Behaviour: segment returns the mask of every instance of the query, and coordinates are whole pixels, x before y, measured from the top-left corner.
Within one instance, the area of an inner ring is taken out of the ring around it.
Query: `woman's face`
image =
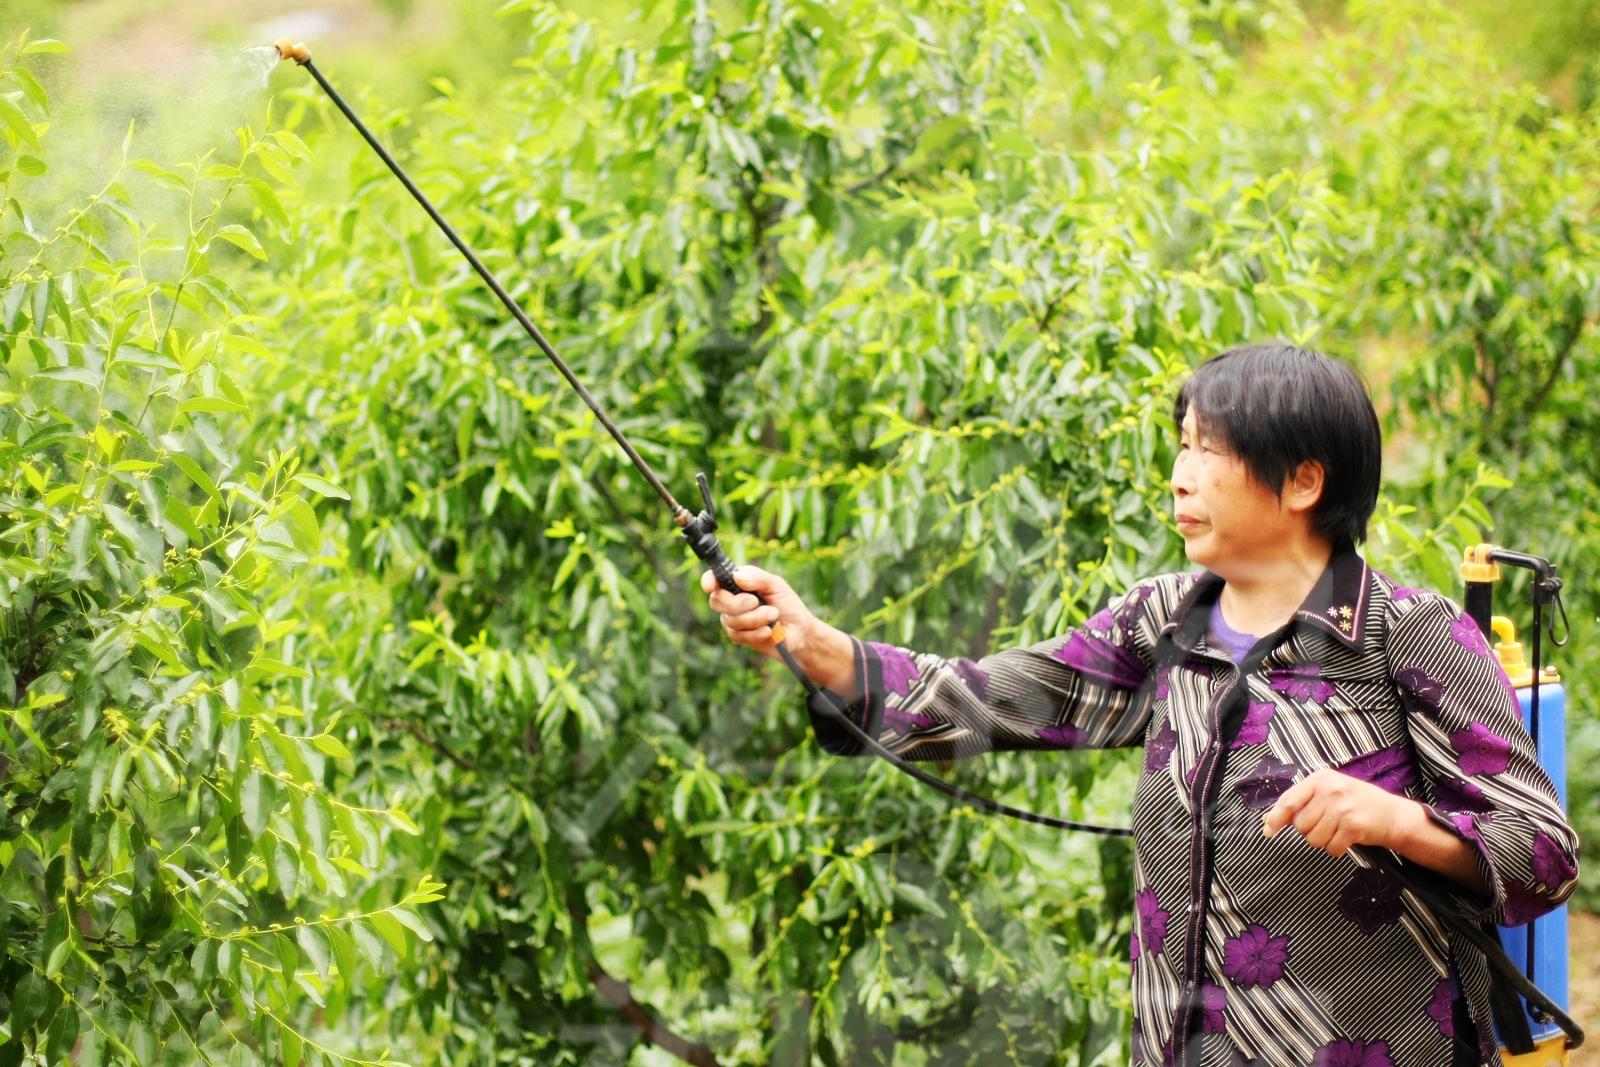
[[[1243,461],[1218,437],[1205,433],[1192,409],[1186,413],[1180,432],[1180,444],[1172,475],[1175,517],[1189,560],[1226,579],[1246,576],[1252,563],[1272,558],[1288,545],[1304,520],[1287,507],[1280,495],[1253,479]]]

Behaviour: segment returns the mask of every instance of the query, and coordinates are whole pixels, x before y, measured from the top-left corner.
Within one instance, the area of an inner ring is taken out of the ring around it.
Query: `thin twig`
[[[403,729],[439,755],[449,760],[464,770],[475,773],[478,769],[475,764],[462,757],[439,741],[429,736],[413,723],[396,718],[391,718],[387,720],[390,727]]]

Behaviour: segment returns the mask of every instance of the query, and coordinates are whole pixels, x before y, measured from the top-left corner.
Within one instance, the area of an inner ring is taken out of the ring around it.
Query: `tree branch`
[[[987,654],[989,641],[998,622],[1006,587],[1000,582],[991,582],[988,596],[979,630],[969,643],[968,657],[975,660]]]
[[[1569,325],[1562,343],[1556,353],[1549,370],[1543,381],[1528,403],[1527,415],[1531,417],[1543,403],[1559,378],[1571,353],[1584,333],[1589,321],[1579,306],[1577,315]]]
[[[874,174],[851,185],[846,188],[847,195],[858,195],[886,181],[899,166],[900,160],[892,160]]]
[[[1484,416],[1486,422],[1493,418],[1497,396],[1497,380],[1491,360],[1487,352],[1484,335],[1481,327],[1475,327],[1472,334],[1472,340],[1476,358],[1475,365],[1479,381],[1485,391],[1486,399]]]
[[[1037,331],[1042,334],[1047,331],[1051,321],[1067,296],[1071,294],[1077,287],[1078,279],[1074,278],[1061,288],[1057,293],[1052,296],[1043,309],[1040,315],[1035,318]]]
[[[601,475],[597,473],[591,477],[591,482],[623,530],[630,543],[645,557],[656,576],[664,587],[670,587],[669,574],[662,561],[645,538],[637,531],[633,522],[623,510],[609,489]]]
[[[634,998],[628,985],[607,974],[597,963],[591,960],[587,965],[588,976],[603,997],[622,1012],[624,1016],[640,1033],[643,1040],[696,1067],[719,1067],[713,1051],[705,1046],[691,1041],[672,1031],[647,1007]]]
[[[386,721],[391,728],[399,728],[410,734],[439,755],[447,759],[464,770],[476,773],[478,769],[475,764],[462,757],[440,742],[424,733],[418,726],[411,722],[391,717]]]

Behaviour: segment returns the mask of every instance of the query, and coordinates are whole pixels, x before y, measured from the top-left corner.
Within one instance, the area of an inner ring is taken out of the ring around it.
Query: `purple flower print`
[[[1154,698],[1158,700],[1167,700],[1170,694],[1169,683],[1169,678],[1172,667],[1169,663],[1158,668],[1155,677],[1155,683]]]
[[[1142,663],[1134,654],[1107,640],[1073,630],[1067,643],[1054,654],[1057,659],[1083,674],[1117,688],[1136,689],[1145,681],[1145,669]]]
[[[1478,1031],[1478,1043],[1480,1059],[1484,1061],[1493,1062],[1497,1049],[1497,1042],[1494,1028],[1490,1026],[1479,1026]]]
[[[1136,907],[1139,926],[1139,938],[1144,951],[1154,955],[1164,952],[1164,941],[1169,915],[1165,909],[1160,908],[1158,898],[1153,890],[1145,889],[1136,893]]]
[[[910,713],[897,708],[886,706],[883,713],[884,724],[899,734],[909,734],[913,729],[926,728],[935,725],[937,720],[930,716],[922,713]]]
[[[1487,657],[1490,653],[1488,643],[1477,623],[1471,616],[1464,613],[1451,624],[1451,636],[1464,648],[1476,655]]]
[[[1391,597],[1394,601],[1401,601],[1406,600],[1421,594],[1422,590],[1401,585],[1395,585],[1392,592]]]
[[[1167,766],[1177,741],[1177,736],[1169,720],[1163,722],[1161,729],[1147,741],[1143,768],[1148,772],[1158,771]]]
[[[1312,1067],[1395,1067],[1386,1042],[1380,1041],[1370,1043],[1354,1040],[1340,1040],[1329,1043],[1318,1050],[1312,1062]]]
[[[1509,762],[1510,744],[1481,723],[1472,721],[1466,729],[1449,735],[1451,743],[1459,755],[1458,764],[1463,772],[1468,775],[1497,774],[1505,770]]]
[[[1140,943],[1137,929],[1130,930],[1129,947],[1130,963],[1136,962],[1140,954]]]
[[[1206,679],[1214,678],[1215,672],[1211,664],[1197,658],[1191,657],[1185,661],[1184,667],[1192,673]]]
[[[1201,1010],[1203,1019],[1202,1028],[1204,1032],[1224,1032],[1226,1028],[1225,1010],[1226,1006],[1226,994],[1223,987],[1207,982],[1201,986]]]
[[[1494,806],[1477,786],[1461,778],[1447,777],[1438,780],[1435,784],[1435,792],[1439,808],[1451,811],[1463,811],[1477,813],[1487,813],[1494,810]]]
[[[1396,673],[1395,680],[1398,693],[1408,713],[1432,717],[1438,711],[1444,695],[1443,685],[1420,668],[1408,667]]]
[[[1274,717],[1276,706],[1270,702],[1262,702],[1250,701],[1245,718],[1230,748],[1232,750],[1262,743],[1267,739],[1269,731],[1268,723]]]
[[[1237,937],[1228,939],[1225,944],[1223,974],[1241,986],[1268,987],[1283,976],[1288,958],[1288,937],[1274,937],[1264,926],[1254,924]]]
[[[1454,998],[1451,979],[1445,978],[1436,984],[1431,1000],[1426,1009],[1428,1015],[1436,1022],[1442,1035],[1449,1037],[1454,1037],[1454,1025],[1452,1003]]]
[[[1338,769],[1343,773],[1374,784],[1394,794],[1403,795],[1406,790],[1416,785],[1418,780],[1416,768],[1410,751],[1404,746],[1397,745],[1366,754],[1341,765]]]
[[[1267,755],[1235,786],[1246,808],[1253,811],[1263,812],[1270,808],[1293,783],[1299,768]]]
[[[1449,816],[1449,821],[1463,837],[1481,846],[1482,840],[1476,824],[1476,818],[1471,814],[1460,813]]]
[[[1320,678],[1320,664],[1306,663],[1269,671],[1272,690],[1284,693],[1294,699],[1309,700],[1319,704],[1329,699],[1335,692],[1334,685]]]
[[[960,656],[952,661],[952,667],[970,691],[981,700],[985,698],[989,682],[989,676],[971,660]]]
[[[1153,594],[1153,586],[1143,585],[1133,590],[1124,600],[1117,613],[1117,624],[1125,636],[1130,636],[1133,629],[1139,618],[1142,605]]]
[[[1555,840],[1542,831],[1536,831],[1534,836],[1532,868],[1537,882],[1553,891],[1577,875],[1577,867]]]
[[[911,680],[919,678],[919,671],[908,654],[897,647],[883,643],[869,642],[867,647],[877,654],[881,663],[883,683],[887,693],[904,696],[909,694]]]
[[[1505,901],[1503,925],[1514,926],[1528,923],[1551,910],[1554,906],[1551,902],[1532,888],[1510,880],[1505,881]]]
[[[1402,911],[1400,887],[1392,878],[1382,872],[1369,868],[1358,868],[1341,894],[1339,904],[1341,913],[1359,928],[1364,935],[1370,936],[1383,927],[1398,920]]]
[[[1110,609],[1106,608],[1092,616],[1085,622],[1084,628],[1099,632],[1109,632],[1115,623],[1114,616]]]
[[[1037,736],[1055,746],[1061,748],[1081,748],[1087,743],[1089,736],[1087,732],[1070,724],[1061,724],[1055,726],[1042,728],[1037,731]]]

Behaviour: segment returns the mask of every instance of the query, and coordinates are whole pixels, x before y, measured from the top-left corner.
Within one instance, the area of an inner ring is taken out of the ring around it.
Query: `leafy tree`
[[[404,811],[386,804],[382,783],[349,780],[351,734],[335,716],[305,710],[310,675],[296,651],[305,624],[281,587],[325,546],[312,500],[343,492],[309,472],[290,449],[244,459],[231,439],[257,402],[234,379],[239,359],[261,352],[247,308],[217,269],[234,250],[262,257],[256,237],[229,218],[231,205],[245,196],[270,213],[278,201],[261,174],[285,170],[297,140],[284,132],[262,140],[241,129],[236,145],[175,169],[132,158],[134,130],[123,143],[123,163],[88,201],[58,220],[29,214],[30,192],[49,177],[46,93],[29,65],[63,46],[26,37],[0,54],[0,361],[5,373],[0,410],[0,575],[0,702],[6,709],[0,765],[0,925],[5,932],[0,992],[10,1003],[0,1063],[44,1062],[253,1063],[269,1048],[288,1062],[369,1063],[320,1047],[312,1031],[338,1022],[367,970],[386,970],[427,932],[413,908],[438,898],[439,885],[390,860],[391,835],[417,831]],[[185,202],[187,226],[163,231],[142,221],[153,198]]]
[[[23,40],[0,83],[0,312],[5,740],[1,845],[8,1056],[117,1062],[665,1063],[1126,1062],[1127,847],[974,816],[868,762],[829,760],[812,745],[793,680],[730,650],[698,601],[695,565],[621,453],[318,91],[292,69],[262,126],[188,164],[127,160],[86,203],[50,208],[40,42]],[[1450,590],[1460,547],[1515,516],[1503,539],[1575,562],[1597,549],[1581,511],[1529,520],[1527,501],[1552,477],[1579,503],[1600,479],[1562,446],[1592,419],[1580,392],[1592,359],[1592,116],[1560,114],[1486,65],[1482,41],[1427,4],[1355,5],[1332,27],[1286,3],[1133,1],[1119,5],[657,0],[629,38],[549,2],[511,0],[500,23],[524,55],[490,95],[435,77],[425,107],[396,111],[382,94],[342,87],[524,305],[685,504],[698,469],[714,475],[729,552],[781,571],[838,625],[864,636],[968,655],[1058,632],[1140,576],[1183,565],[1166,513],[1172,391],[1195,361],[1234,343],[1276,334],[1360,359],[1379,387],[1399,462],[1368,555],[1396,575]],[[1128,753],[1075,753],[942,767],[966,785],[1039,810],[1117,821],[1138,768]],[[1411,62],[1374,64],[1375,44]]]

